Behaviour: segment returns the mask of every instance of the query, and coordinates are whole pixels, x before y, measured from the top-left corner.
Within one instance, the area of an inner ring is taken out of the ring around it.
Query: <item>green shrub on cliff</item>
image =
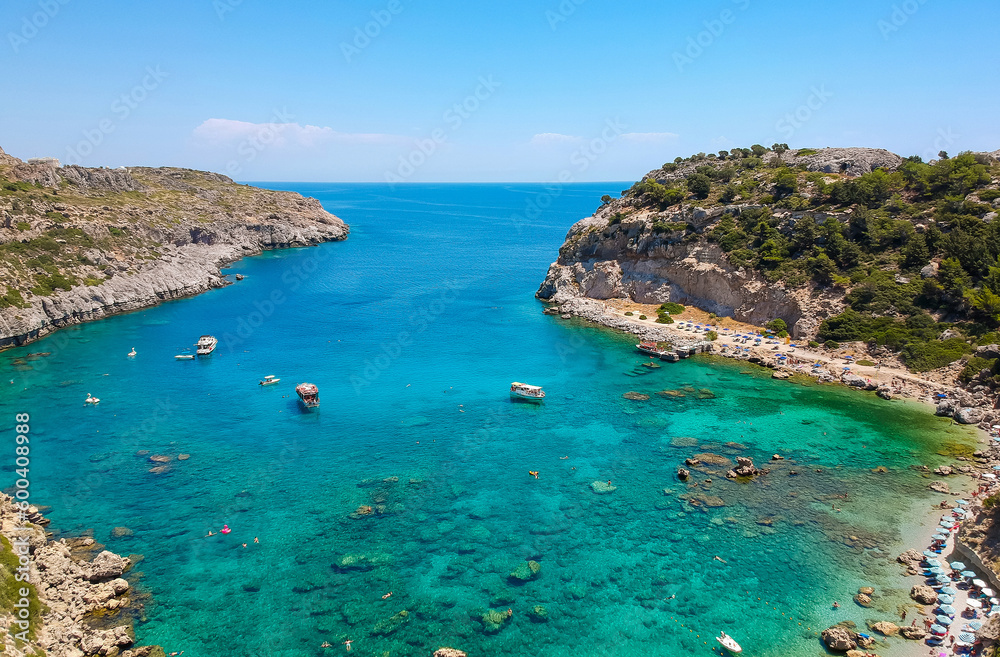
[[[669,313],[672,315],[676,315],[681,314],[685,311],[685,307],[683,305],[673,302],[666,302],[659,307],[659,310],[663,312]]]
[[[14,553],[12,544],[6,537],[0,536],[0,593],[0,610],[18,617],[20,609],[14,607],[22,598],[22,589],[27,589],[28,595],[27,620],[29,624],[28,638],[34,640],[41,623],[43,607],[38,598],[36,589],[31,583],[17,581],[17,570],[20,564],[18,556]],[[16,626],[12,625],[8,630],[8,634],[15,635],[22,630]]]

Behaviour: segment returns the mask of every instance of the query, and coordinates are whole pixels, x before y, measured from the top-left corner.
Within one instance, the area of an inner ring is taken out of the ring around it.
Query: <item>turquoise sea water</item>
[[[272,253],[237,263],[228,271],[247,276],[236,285],[148,310],[65,330],[37,343],[1,354],[13,383],[0,388],[2,427],[12,437],[15,412],[31,413],[33,502],[50,505],[53,526],[68,534],[89,530],[113,551],[143,555],[131,578],[153,596],[136,625],[138,639],[191,655],[320,655],[323,640],[359,655],[426,655],[447,644],[477,655],[657,655],[708,654],[720,629],[731,633],[753,655],[821,654],[815,631],[840,620],[896,615],[892,594],[876,614],[849,603],[858,586],[900,587],[891,558],[914,497],[926,497],[926,480],[908,466],[943,462],[942,443],[971,444],[972,436],[912,405],[886,402],[837,387],[778,382],[749,367],[703,357],[646,371],[629,337],[575,321],[543,316],[533,295],[569,227],[623,183],[548,189],[530,185],[275,185],[316,197],[353,226],[347,242]],[[724,465],[708,465],[684,485],[673,474],[684,458],[699,453],[752,456],[761,466],[777,451],[787,458],[752,484],[726,481]],[[506,390],[513,379],[543,385],[549,394],[543,406],[510,402]],[[212,357],[184,363],[173,359],[205,332],[221,338]],[[292,390],[302,380],[320,386],[321,410],[304,413]],[[552,202],[536,220],[511,219],[542,193]],[[542,566],[536,578],[522,583],[508,576],[529,558]],[[166,473],[154,474],[143,450],[175,457]],[[481,621],[488,608],[501,612],[499,629]],[[597,495],[590,484],[610,481],[616,490]],[[652,394],[649,401],[624,400],[627,390]],[[269,373],[282,383],[263,389],[256,382]],[[83,405],[88,392],[102,399],[97,408]],[[112,537],[112,527],[128,527],[132,535]],[[205,538],[228,523],[233,533]],[[544,605],[547,623],[529,613]],[[4,478],[13,483],[13,454]]]

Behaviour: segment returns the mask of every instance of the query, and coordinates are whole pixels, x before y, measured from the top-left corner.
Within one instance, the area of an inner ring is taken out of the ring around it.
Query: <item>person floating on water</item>
[[[834,601],[832,605],[834,609],[840,608],[840,606],[838,602]]]
[[[346,646],[346,651],[351,651],[351,645],[353,642],[353,640],[346,640],[342,643]]]
[[[216,535],[210,529],[208,533],[206,536],[206,537],[210,537]]]
[[[320,647],[323,648],[327,648],[332,647],[332,643],[331,645],[328,641],[324,641],[321,645]]]
[[[724,560],[717,555],[712,558],[725,564],[728,563],[728,562]]]
[[[223,534],[228,534],[232,531],[231,530],[228,526],[228,524],[224,524],[224,526],[221,530],[222,535]]]
[[[539,472],[537,471],[529,471],[529,475],[533,476],[536,479],[538,479]]]
[[[258,537],[255,536],[253,540],[254,543],[257,544],[259,543]]]
[[[384,601],[393,595],[393,592],[391,591],[381,597]]]

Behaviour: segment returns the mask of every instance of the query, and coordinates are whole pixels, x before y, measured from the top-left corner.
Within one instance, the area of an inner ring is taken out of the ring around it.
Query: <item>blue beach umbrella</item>
[[[979,621],[972,621],[967,623],[966,627],[974,631],[981,629],[983,625],[983,623]]]
[[[968,570],[964,570],[961,572],[961,576],[967,578],[974,578],[977,574],[973,571]]]
[[[967,632],[963,632],[958,635],[958,639],[964,643],[973,643],[976,639],[975,635]]]
[[[942,574],[937,574],[939,575],[935,575],[935,577],[936,581],[943,584],[943,583],[947,583],[951,581],[950,577],[946,575]]]
[[[993,469],[996,470],[1000,470],[1000,465],[996,465],[998,466],[993,466]]]
[[[950,562],[950,567],[955,570],[966,570],[967,566],[962,562],[958,561]]]
[[[931,550],[925,550],[923,553],[924,556],[930,558],[936,557],[938,553],[930,551]]]
[[[940,595],[937,601],[941,604],[946,604],[951,605],[954,601],[954,597],[947,595]]]
[[[946,574],[946,573],[945,569],[939,566],[934,566],[928,569],[931,573],[936,574]]]
[[[935,534],[932,538],[936,540],[946,540],[949,538],[950,534],[949,533],[945,533],[941,533]]]
[[[952,618],[942,615],[937,615],[936,618],[937,622],[942,625],[949,626],[954,622]]]
[[[948,586],[941,589],[940,592],[946,595],[950,595],[953,596],[957,594],[957,590],[954,587]]]
[[[963,499],[958,499],[960,500],[956,500],[956,503],[960,505],[966,505],[969,503],[968,501]]]
[[[939,611],[940,611],[947,615],[952,616],[957,612],[954,607],[948,604],[939,606]]]
[[[938,634],[947,634],[948,629],[941,625],[935,624],[930,627],[931,633]]]

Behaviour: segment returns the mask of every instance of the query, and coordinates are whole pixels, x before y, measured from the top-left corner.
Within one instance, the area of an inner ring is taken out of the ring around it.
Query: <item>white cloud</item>
[[[212,118],[205,121],[194,129],[192,136],[211,145],[252,139],[277,146],[292,145],[311,147],[333,142],[359,144],[393,144],[407,142],[406,138],[396,135],[373,133],[350,133],[336,132],[333,128],[295,123],[253,123],[237,120]]]
[[[649,143],[667,141],[677,139],[679,135],[668,132],[660,132],[634,133],[625,133],[621,135],[622,139],[627,141]]]
[[[535,146],[549,146],[553,145],[578,143],[584,140],[582,137],[568,135],[557,133],[541,133],[533,136],[530,143]]]

